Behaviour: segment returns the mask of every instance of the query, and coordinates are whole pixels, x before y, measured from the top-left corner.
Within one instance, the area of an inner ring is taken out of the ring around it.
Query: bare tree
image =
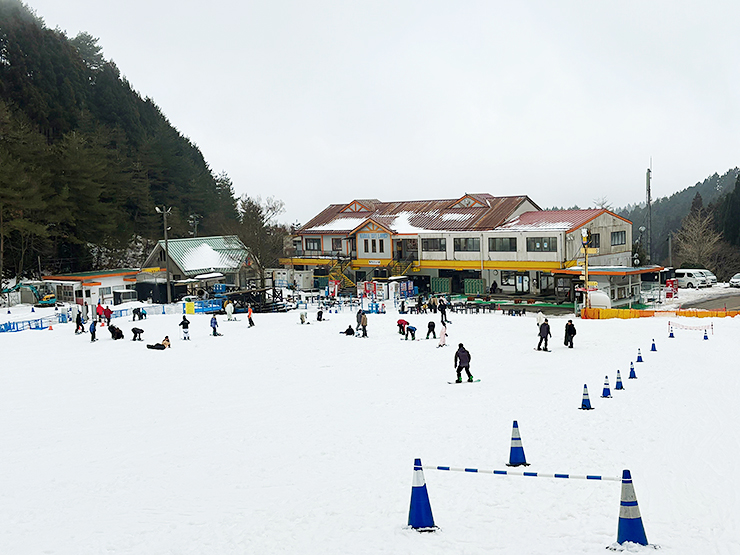
[[[608,200],[608,196],[603,196],[593,200],[594,206],[601,209],[612,210],[612,204]]]
[[[722,234],[716,231],[711,213],[700,208],[693,211],[683,220],[681,229],[676,234],[676,247],[678,259],[683,263],[688,263],[693,266],[701,268],[712,266],[721,247],[722,241]]]

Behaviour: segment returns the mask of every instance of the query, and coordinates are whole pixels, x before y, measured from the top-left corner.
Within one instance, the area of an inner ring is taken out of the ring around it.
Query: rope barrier
[[[420,469],[450,471],[472,473],[500,475],[531,477],[556,478],[563,479],[581,479],[599,481],[622,481],[622,477],[617,477],[597,475],[583,475],[559,473],[549,473],[505,470],[488,470],[472,468],[459,468],[444,466],[433,466],[423,465],[420,467],[414,467]]]

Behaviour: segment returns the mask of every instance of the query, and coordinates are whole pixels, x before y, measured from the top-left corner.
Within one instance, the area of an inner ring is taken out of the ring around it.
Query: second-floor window
[[[377,252],[377,246],[376,241],[377,240],[373,239],[371,241],[371,250],[373,253]]]
[[[616,232],[611,232],[611,245],[613,246],[622,245],[626,244],[626,231],[620,231]]]
[[[454,238],[454,250],[458,252],[480,252],[480,238],[474,237],[476,238]]]
[[[306,251],[321,251],[321,239],[315,238],[306,238],[305,241]]]
[[[557,252],[557,237],[527,237],[527,252]]]
[[[341,251],[342,249],[342,239],[340,238],[332,238],[332,250],[335,251]]]
[[[384,253],[384,241],[383,239],[379,239],[379,251],[380,253]]]
[[[446,238],[429,238],[427,239],[422,239],[422,251],[431,252],[442,252],[446,251]]]
[[[495,238],[491,237],[489,240],[489,251],[504,252],[516,252],[517,248],[517,242],[516,238]]]
[[[600,234],[598,233],[594,233],[596,234],[591,234],[590,247],[597,248],[601,247],[600,246]]]

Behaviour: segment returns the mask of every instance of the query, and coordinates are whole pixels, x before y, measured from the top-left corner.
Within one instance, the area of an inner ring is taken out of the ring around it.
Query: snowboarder
[[[403,319],[399,319],[397,322],[398,327],[398,331],[400,335],[404,335],[406,331],[405,330],[406,326],[410,323]]]
[[[446,326],[443,325],[440,334],[440,340],[438,345],[437,348],[446,346],[446,336],[447,338]]]
[[[178,325],[182,327],[183,335],[183,340],[190,340],[189,332],[189,328],[190,322],[186,317],[184,314],[182,321]]]
[[[576,334],[576,329],[574,325],[570,319],[565,326],[565,337],[564,344],[570,348],[573,348],[573,339]]]
[[[438,301],[436,297],[432,296],[429,300],[428,305],[431,311],[436,314],[437,313]]]
[[[536,350],[541,350],[548,351],[548,337],[552,335],[550,329],[549,323],[547,318],[545,318],[539,329],[539,342]],[[544,349],[540,348],[544,340]]]
[[[97,340],[95,335],[96,333],[96,323],[94,319],[90,324],[89,331],[91,335],[91,342],[93,342]]]
[[[213,315],[210,324],[212,328],[213,337],[214,336],[220,336],[221,334],[217,332],[218,323],[215,315]]]
[[[362,317],[363,313],[362,309],[359,309],[356,315],[357,326],[356,329],[359,330],[361,326]]]
[[[165,350],[165,349],[170,347],[170,341],[167,335],[165,337],[161,343],[157,343],[153,345],[147,345],[148,350],[149,349],[158,350]]]
[[[323,319],[323,310],[321,309],[319,309],[317,313],[317,321],[321,322]]]
[[[142,341],[142,339],[141,334],[145,331],[140,328],[136,327],[135,327],[131,329],[131,330],[133,334],[133,341]]]
[[[454,365],[456,369],[457,376],[456,383],[461,383],[462,381],[461,374],[464,369],[468,377],[468,382],[473,382],[473,377],[469,370],[470,364],[471,356],[462,343],[460,343],[454,358]]]
[[[407,325],[409,326],[406,326],[406,330],[405,339],[408,340],[409,338],[409,333],[411,336],[412,341],[416,340],[415,339],[415,333],[417,329],[417,328],[411,325]]]
[[[133,320],[134,321],[143,319],[142,318],[141,313],[141,309],[137,307],[132,310]]]
[[[431,320],[428,324],[428,331],[425,339],[429,339],[429,336],[431,333],[436,340],[435,323]]]
[[[112,316],[112,311],[110,307],[106,306],[103,311],[103,314],[107,324],[110,325],[111,320]]]
[[[363,312],[362,311],[361,321],[362,337],[367,338],[367,323],[368,325],[367,315]]]
[[[301,325],[302,324],[306,324],[307,318],[307,313],[305,312],[301,312],[299,315]]]
[[[98,304],[96,308],[96,312],[98,320],[98,322],[102,322],[102,320],[104,316],[104,310],[101,304]]]
[[[140,313],[140,319],[146,319],[147,317],[147,313],[145,309],[146,308],[141,308]]]
[[[77,312],[76,319],[76,325],[75,334],[79,334],[84,332],[84,327],[82,321],[82,317],[80,312]]]
[[[109,325],[108,328],[109,331],[113,340],[116,340],[123,339],[123,333],[121,329],[114,325]]]
[[[252,318],[253,312],[251,305],[248,305],[248,317],[249,327],[251,327],[255,326],[255,325]]]
[[[348,325],[348,328],[340,333],[348,336],[353,336],[355,335],[355,331],[353,327],[350,325]]]
[[[233,319],[234,308],[233,304],[231,301],[227,301],[225,308],[225,311],[227,315],[227,320],[231,322],[234,318]]]

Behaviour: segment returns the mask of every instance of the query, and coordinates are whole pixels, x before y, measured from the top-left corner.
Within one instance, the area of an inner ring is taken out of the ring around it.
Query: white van
[[[679,288],[699,288],[708,286],[707,279],[701,270],[687,269],[677,269],[675,273]]]
[[[707,270],[701,270],[707,280],[708,287],[712,287],[712,286],[717,284],[717,279],[715,275],[711,272]]]

